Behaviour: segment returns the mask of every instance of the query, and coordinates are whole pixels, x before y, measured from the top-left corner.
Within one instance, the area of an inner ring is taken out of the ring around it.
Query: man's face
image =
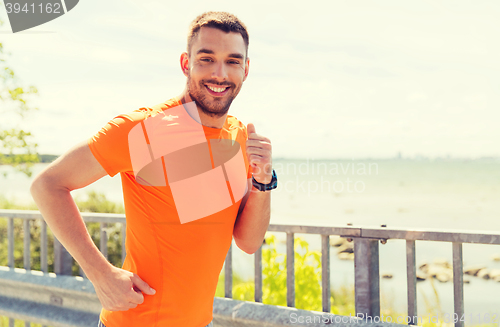
[[[189,56],[183,53],[182,62],[184,72],[187,77],[187,90],[190,96],[204,113],[213,117],[220,117],[227,113],[232,102],[239,92],[243,83],[247,76],[248,72],[249,62],[245,55],[246,49],[244,41],[241,34],[232,32],[228,33],[215,28],[207,27],[202,27],[192,45]]]

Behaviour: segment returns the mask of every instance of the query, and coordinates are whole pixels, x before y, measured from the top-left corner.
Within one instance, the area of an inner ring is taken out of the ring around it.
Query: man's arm
[[[234,226],[233,235],[235,242],[240,249],[249,254],[256,252],[261,246],[270,221],[270,191],[261,192],[252,186],[251,179],[248,182],[248,191],[241,203],[240,210]],[[254,172],[253,177],[259,182],[263,184],[267,184],[271,181],[272,175],[272,149],[270,140],[256,133],[255,128],[253,124],[247,124],[248,140],[246,146],[247,155]]]
[[[124,311],[135,307],[143,302],[144,298],[141,293],[134,291],[134,285],[146,294],[153,295],[155,291],[135,274],[113,266],[106,259],[92,241],[77,207],[69,191],[84,187],[107,175],[105,171],[93,155],[87,143],[85,142],[76,146],[52,163],[34,179],[30,190],[35,201],[46,222],[54,234],[79,264],[95,288],[98,297],[102,305],[106,310],[115,311]]]
[[[246,204],[242,199],[241,208],[235,223],[233,234],[236,245],[245,252],[249,254],[255,253],[261,246],[263,242],[265,234],[268,228],[270,220],[270,191],[262,192],[252,187],[251,179],[249,181],[249,190],[245,196]]]

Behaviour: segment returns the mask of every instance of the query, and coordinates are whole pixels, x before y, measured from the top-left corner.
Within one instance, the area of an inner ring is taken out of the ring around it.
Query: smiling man
[[[238,94],[249,72],[248,34],[244,25],[233,15],[222,12],[208,12],[196,18],[190,26],[187,51],[180,56],[181,70],[187,78],[186,86],[181,95],[149,108],[144,108],[116,117],[87,141],[76,146],[45,169],[34,181],[31,188],[34,199],[52,231],[78,262],[94,286],[102,307],[99,327],[162,326],[204,327],[212,325],[213,299],[220,271],[233,237],[238,247],[251,255],[261,246],[270,218],[270,191],[277,186],[276,175],[272,169],[271,142],[257,133],[253,124],[246,126],[228,114],[231,103]],[[114,176],[119,173],[122,178],[127,224],[126,246],[127,254],[122,268],[115,267],[106,260],[91,240],[80,214],[70,194],[71,190],[84,187],[106,175]]]

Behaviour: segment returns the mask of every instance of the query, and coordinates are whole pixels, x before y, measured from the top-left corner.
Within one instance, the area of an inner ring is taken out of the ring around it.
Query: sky
[[[254,123],[258,133],[271,139],[274,157],[305,158],[389,158],[401,153],[403,157],[500,157],[500,60],[500,3],[496,1],[338,1],[222,1],[212,2],[200,1],[106,0],[83,0],[70,12],[52,21],[23,32],[12,34],[4,6],[0,8],[0,17],[5,23],[0,29],[0,41],[9,53],[8,62],[24,85],[35,85],[40,92],[30,103],[41,108],[22,121],[10,115],[0,118],[0,126],[19,126],[33,132],[41,153],[60,154],[94,134],[108,121],[119,114],[163,102],[182,93],[186,81],[179,64],[180,54],[185,51],[188,26],[195,17],[204,11],[221,10],[235,14],[247,25],[250,36],[250,74],[228,112],[246,124]]]

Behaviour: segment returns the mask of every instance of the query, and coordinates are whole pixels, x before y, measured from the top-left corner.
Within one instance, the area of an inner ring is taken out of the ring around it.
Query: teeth
[[[214,92],[215,92],[219,93],[224,91],[227,89],[225,88],[217,88],[209,86],[207,86],[208,88]]]

